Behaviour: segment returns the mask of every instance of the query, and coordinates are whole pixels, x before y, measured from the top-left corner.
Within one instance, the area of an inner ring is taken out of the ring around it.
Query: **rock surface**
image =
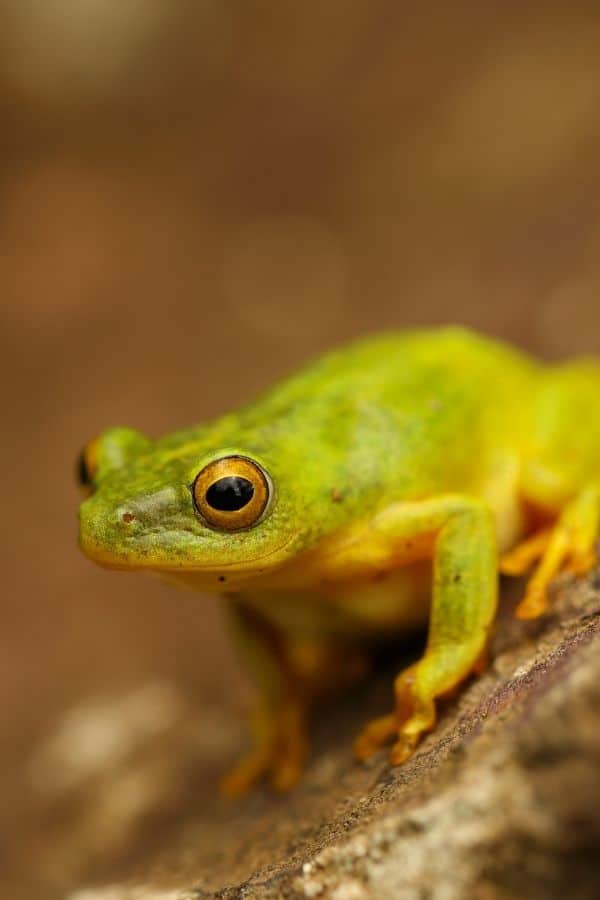
[[[485,674],[443,705],[439,726],[404,767],[390,769],[382,752],[367,766],[356,765],[350,753],[351,737],[364,719],[387,708],[393,665],[328,711],[317,724],[313,758],[301,786],[286,798],[260,791],[233,806],[216,795],[215,779],[243,741],[242,724],[225,710],[205,710],[203,716],[170,683],[147,684],[127,696],[101,700],[70,711],[27,763],[32,797],[36,798],[36,826],[25,842],[17,833],[10,857],[14,866],[30,864],[28,896],[67,897],[71,900],[233,900],[237,898],[345,900],[477,900],[568,897],[583,900],[600,895],[600,867],[596,858],[600,837],[600,578],[596,575],[580,583],[565,581],[555,589],[552,613],[542,621],[526,625],[513,619],[510,598],[503,605],[493,645],[493,661]]]

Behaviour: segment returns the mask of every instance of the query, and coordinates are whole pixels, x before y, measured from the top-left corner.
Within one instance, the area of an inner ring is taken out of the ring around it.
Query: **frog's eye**
[[[229,531],[234,531],[249,528],[258,523],[266,511],[271,495],[271,484],[268,475],[256,462],[241,456],[228,456],[209,463],[197,476],[192,486],[192,494],[197,512],[208,525],[214,528]]]
[[[94,489],[94,478],[97,468],[96,458],[97,454],[97,441],[90,441],[83,449],[78,456],[76,464],[76,475],[79,486],[87,497],[92,494]]]

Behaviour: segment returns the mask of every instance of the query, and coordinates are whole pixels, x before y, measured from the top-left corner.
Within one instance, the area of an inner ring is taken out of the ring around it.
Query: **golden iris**
[[[270,500],[271,489],[268,477],[262,468],[251,459],[240,456],[229,456],[211,462],[197,475],[192,487],[193,498],[197,512],[208,525],[218,530],[235,531],[252,527],[262,518]]]

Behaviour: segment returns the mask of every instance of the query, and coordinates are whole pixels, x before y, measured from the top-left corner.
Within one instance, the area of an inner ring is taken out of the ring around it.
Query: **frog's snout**
[[[135,513],[129,509],[118,510],[112,515],[99,515],[94,503],[91,499],[81,505],[79,513],[79,544],[81,549],[86,556],[98,564],[118,568],[129,568],[131,564],[123,546],[123,539],[128,530],[130,534],[137,519]]]
[[[106,499],[99,493],[92,496],[81,505],[79,514],[80,522],[79,543],[84,554],[94,561],[107,567],[128,569],[152,566],[166,556],[170,559],[180,553],[183,545],[182,530],[186,533],[187,545],[193,539],[197,544],[198,536],[193,534],[186,514],[188,506],[191,514],[191,501],[186,491],[187,506],[182,513],[181,493],[169,485],[151,493],[124,497],[115,503]]]

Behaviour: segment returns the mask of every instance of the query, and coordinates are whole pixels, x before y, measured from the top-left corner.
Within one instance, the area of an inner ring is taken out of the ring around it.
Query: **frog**
[[[548,363],[491,336],[451,325],[371,335],[330,351],[236,410],[154,440],[129,427],[110,427],[86,444],[79,463],[79,480],[86,495],[79,508],[79,545],[89,559],[110,569],[153,573],[195,591],[221,594],[235,643],[255,682],[256,702],[250,717],[252,746],[222,779],[223,792],[237,797],[262,781],[283,792],[297,784],[309,754],[309,719],[367,672],[380,647],[401,648],[410,634],[421,630],[428,636],[421,656],[395,676],[389,710],[360,729],[353,746],[357,759],[367,760],[388,743],[390,765],[402,765],[437,724],[439,702],[484,668],[497,610],[500,575],[527,576],[515,616],[532,620],[548,612],[551,582],[562,572],[584,575],[594,567],[600,524],[600,359],[591,357]]]

